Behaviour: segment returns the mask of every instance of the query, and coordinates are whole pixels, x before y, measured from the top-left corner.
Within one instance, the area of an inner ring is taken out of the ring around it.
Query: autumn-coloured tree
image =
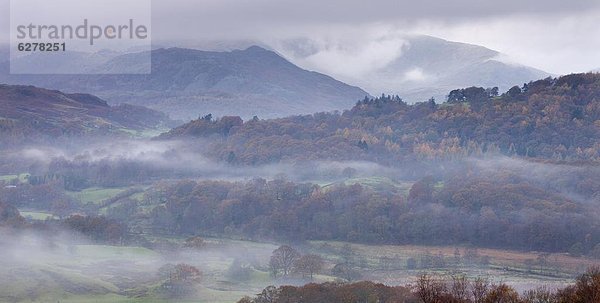
[[[168,274],[167,280],[161,285],[161,289],[170,297],[184,297],[194,292],[195,288],[202,280],[202,272],[195,267],[188,264],[181,263],[174,266],[163,266],[159,271],[159,275],[164,275]]]
[[[201,282],[202,277],[202,273],[198,269],[193,266],[186,264],[181,263],[181,264],[176,265],[174,270],[170,277],[171,280],[176,281],[188,281],[192,282],[197,283]]]
[[[53,213],[61,217],[68,215],[70,211],[71,211],[73,206],[72,205],[68,199],[59,199],[57,200],[56,200],[52,203],[51,208],[52,213]]]
[[[194,236],[194,237],[187,238],[184,243],[184,247],[186,248],[195,249],[197,250],[202,249],[206,247],[206,243],[202,237],[198,236]]]
[[[126,237],[126,227],[122,224],[114,220],[101,216],[92,216],[72,215],[63,221],[61,224],[71,230],[80,233],[93,240],[113,244],[119,244],[123,242],[123,238]]]
[[[302,256],[294,262],[294,270],[300,273],[304,276],[308,275],[312,281],[313,275],[317,273],[322,269],[324,265],[324,261],[319,255],[313,254],[308,254]]]
[[[600,267],[592,267],[585,273],[578,278],[575,287],[575,295],[576,301],[573,303],[596,302],[600,302]]]
[[[429,203],[433,200],[434,182],[434,178],[429,176],[424,178],[413,184],[409,191],[408,201],[412,203]]]
[[[498,285],[492,285],[484,301],[486,303],[520,303],[520,298],[518,293],[511,287],[505,284],[500,284]]]
[[[253,301],[253,303],[277,303],[279,299],[281,291],[281,290],[274,286],[267,286]]]
[[[332,282],[318,284],[310,283],[300,287],[290,286],[284,286],[278,287],[270,286],[254,298],[244,297],[237,303],[290,303],[294,302],[315,303],[328,302],[345,303],[368,302],[395,303],[598,303],[600,288],[597,284],[600,279],[600,269],[591,267],[586,273],[578,277],[575,284],[554,291],[544,287],[526,291],[521,295],[510,286],[503,284],[490,285],[487,280],[480,278],[470,281],[463,275],[455,275],[449,279],[427,274],[420,275],[415,284],[410,287],[392,287],[367,281],[355,283],[346,283]]]
[[[577,203],[509,170],[485,172],[470,167],[466,170],[455,172],[435,187],[435,193],[425,198],[423,203],[407,202],[404,193],[390,191],[383,195],[377,190],[358,184],[349,185],[339,184],[328,186],[326,190],[317,185],[278,180],[270,181],[259,179],[246,182],[196,181],[185,180],[151,188],[149,199],[163,201],[142,219],[156,232],[177,235],[183,233],[230,234],[254,237],[275,237],[283,241],[326,240],[394,244],[400,243],[442,245],[451,243],[464,245],[453,258],[423,254],[419,259],[423,268],[440,266],[450,261],[454,264],[485,264],[488,260],[477,252],[476,247],[500,247],[510,249],[528,249],[543,252],[566,252],[575,244],[581,254],[590,255],[600,236],[600,226],[593,223],[600,211],[589,204]],[[584,168],[569,171],[567,176],[554,176],[562,184],[551,187],[561,188],[582,177],[595,174]],[[358,260],[350,245],[340,245],[336,249],[346,263],[356,264]],[[526,209],[532,221],[519,220],[518,214]],[[578,187],[575,183],[572,188],[575,193]]]
[[[350,284],[342,283],[325,283],[319,284],[311,283],[300,287],[290,286],[282,286],[278,288],[271,286],[267,287],[264,291],[253,299],[249,298],[243,298],[237,303],[290,303],[294,302],[315,303],[351,303],[364,302],[395,303],[419,303],[418,299],[412,294],[409,289],[402,287],[392,287],[371,282],[359,282]]]
[[[383,96],[361,100],[353,108],[341,113],[324,113],[279,119],[242,122],[232,118],[215,121],[196,120],[175,129],[160,137],[167,139],[189,136],[201,137],[220,136],[224,139],[209,143],[208,155],[216,160],[226,160],[230,152],[235,153],[236,163],[251,164],[263,164],[292,159],[299,160],[310,158],[327,161],[333,154],[336,160],[372,160],[384,165],[395,163],[405,165],[424,159],[437,160],[475,156],[489,150],[506,155],[532,157],[540,159],[583,160],[594,161],[600,159],[600,147],[597,143],[600,136],[598,128],[600,75],[588,73],[533,81],[499,96],[497,88],[470,87],[453,90],[447,103],[442,106],[430,101],[408,105],[396,96]]]

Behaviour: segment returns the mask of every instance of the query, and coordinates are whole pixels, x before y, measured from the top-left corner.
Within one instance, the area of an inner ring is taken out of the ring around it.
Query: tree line
[[[314,184],[295,183],[279,179],[270,181],[259,179],[243,182],[203,181],[185,181],[158,184],[146,192],[143,203],[145,209],[154,203],[151,212],[138,212],[135,203],[124,205],[120,212],[133,213],[133,222],[146,222],[143,226],[149,226],[148,233],[177,235],[194,234],[240,236],[256,239],[276,239],[288,241],[319,240],[333,240],[379,244],[470,245],[481,247],[502,248],[553,252],[569,252],[575,255],[591,254],[600,249],[600,227],[597,221],[598,211],[591,205],[574,201],[512,174],[474,175],[468,171],[442,181],[427,177],[415,183],[406,196],[402,193],[380,192],[357,184],[351,185],[337,184],[324,188]]]
[[[555,290],[543,287],[527,291],[520,294],[512,287],[504,283],[494,283],[482,278],[470,280],[463,275],[457,274],[447,277],[442,277],[426,274],[421,275],[413,285],[393,287],[367,281],[352,283],[329,282],[320,284],[312,283],[302,286],[269,286],[254,298],[246,297],[240,299],[237,303],[288,303],[297,302],[310,303],[331,302],[348,303],[371,302],[394,303],[593,303],[600,302],[600,268],[590,268],[587,272],[579,276],[574,284],[566,287]]]
[[[202,118],[181,126],[160,137],[166,139],[203,137],[215,139],[202,142],[212,159],[241,164],[262,164],[289,160],[324,159],[349,160],[369,160],[391,165],[416,161],[459,158],[489,152],[494,152],[506,155],[562,161],[599,161],[600,155],[600,74],[575,74],[556,78],[548,78],[512,88],[500,96],[497,89],[471,88],[452,90],[447,103],[437,104],[434,100],[410,105],[397,96],[384,96],[364,99],[351,109],[340,113],[321,113],[270,120],[253,119],[243,123],[237,116],[211,120]]]

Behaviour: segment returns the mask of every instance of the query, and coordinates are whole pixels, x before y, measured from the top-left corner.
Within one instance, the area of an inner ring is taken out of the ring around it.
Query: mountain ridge
[[[257,46],[253,46],[243,50],[235,50],[228,52],[216,52],[179,48],[157,49],[152,51],[152,73],[148,75],[64,75],[48,76],[40,75],[12,76],[4,75],[4,81],[13,84],[25,83],[67,91],[83,91],[97,95],[113,104],[128,103],[142,105],[168,113],[175,118],[184,119],[191,119],[210,113],[216,116],[237,115],[249,118],[255,115],[262,117],[275,117],[320,111],[340,110],[351,105],[369,94],[361,89],[338,81],[327,75],[301,69],[276,53]],[[136,64],[136,56],[144,56],[142,53],[119,56],[95,68],[94,72],[110,72],[119,67]]]
[[[29,84],[72,92],[86,92],[97,95],[113,104],[128,103],[141,105],[165,112],[178,119],[190,120],[210,113],[217,117],[237,115],[247,119],[257,116],[261,118],[273,118],[324,111],[343,110],[369,94],[378,95],[383,92],[400,95],[408,103],[424,101],[432,97],[439,101],[444,101],[449,91],[461,87],[478,86],[489,87],[498,86],[500,91],[507,91],[510,87],[549,76],[546,72],[507,61],[500,52],[482,46],[446,40],[424,35],[407,36],[401,55],[386,65],[370,72],[345,77],[320,66],[309,65],[307,59],[323,50],[311,40],[300,40],[269,47],[264,43],[246,42],[223,44],[211,44],[204,50],[181,47],[155,48],[152,52],[152,75],[7,75],[8,63],[3,64],[4,73],[0,73],[0,82],[15,84]],[[144,58],[144,53],[124,54],[101,64],[93,64],[89,72],[110,74],[124,70],[134,70],[139,61]],[[81,55],[72,62],[79,64]],[[234,48],[249,45],[243,49]]]
[[[12,85],[0,84],[0,132],[4,144],[35,143],[52,141],[57,138],[64,138],[90,136],[111,136],[124,137],[131,136],[132,132],[143,132],[153,129],[158,131],[174,124],[165,114],[139,106],[125,104],[117,106],[111,106],[104,100],[92,95],[80,93],[66,93],[56,90],[50,90],[29,85]]]

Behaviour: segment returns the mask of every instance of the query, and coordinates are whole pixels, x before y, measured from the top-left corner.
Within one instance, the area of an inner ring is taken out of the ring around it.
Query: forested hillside
[[[550,78],[529,83],[521,87],[514,87],[500,96],[495,88],[486,89],[474,87],[452,91],[447,102],[438,105],[434,100],[409,106],[398,97],[384,96],[373,99],[364,99],[351,109],[342,113],[322,113],[271,120],[254,119],[243,123],[233,117],[227,117],[214,121],[208,116],[179,127],[159,138],[166,139],[193,137],[213,138],[206,143],[207,154],[216,160],[226,160],[232,163],[257,164],[291,160],[321,159],[352,160],[369,160],[387,164],[420,160],[451,159],[491,152],[517,156],[565,161],[588,160],[596,161],[600,159],[600,74],[574,74],[554,79]]]
[[[148,226],[152,233],[176,235],[186,234],[235,235],[258,239],[277,239],[285,241],[320,240],[331,240],[383,244],[469,245],[488,247],[587,254],[596,249],[600,250],[600,226],[595,218],[600,215],[592,204],[575,202],[562,194],[558,184],[556,190],[534,182],[507,169],[491,174],[483,172],[475,166],[466,165],[467,172],[457,172],[447,180],[438,180],[428,177],[413,184],[408,193],[379,192],[358,184],[350,185],[340,184],[324,187],[313,184],[299,184],[282,180],[267,181],[260,179],[239,183],[212,181],[183,181],[173,184],[159,184],[146,191],[145,200],[138,205],[127,202],[114,213],[129,214],[133,226]],[[578,184],[580,188],[590,183],[598,183],[581,174],[568,176]],[[584,198],[591,202],[598,198],[592,194]],[[148,205],[155,205],[150,213],[143,211]],[[166,201],[161,206],[158,201]]]

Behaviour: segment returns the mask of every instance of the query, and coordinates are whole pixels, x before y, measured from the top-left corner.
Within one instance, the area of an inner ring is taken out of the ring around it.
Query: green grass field
[[[386,177],[370,177],[366,178],[351,178],[346,180],[342,182],[329,183],[325,183],[321,184],[322,188],[326,190],[334,185],[342,183],[342,184],[347,185],[359,184],[375,191],[385,191],[398,192],[407,195],[413,183],[409,182],[398,182]]]
[[[192,251],[163,255],[150,249],[138,247],[125,247],[101,245],[92,245],[60,246],[50,249],[44,257],[37,255],[21,261],[0,260],[0,302],[158,302],[235,302],[245,295],[254,295],[273,282],[267,272],[254,269],[248,281],[238,282],[228,280],[227,271],[237,256],[258,255],[261,263],[266,262],[271,253],[277,246],[267,243],[218,239],[206,239],[212,248],[205,251],[196,252]],[[197,291],[191,299],[165,299],[158,295],[154,290],[161,282],[156,275],[159,267],[167,263],[186,263],[198,267],[203,273],[202,283],[198,286]],[[130,293],[144,293],[141,297],[130,296]],[[183,239],[175,238],[173,243],[182,243]],[[26,250],[37,251],[39,247]]]
[[[41,221],[48,219],[54,219],[58,218],[54,215],[49,213],[44,212],[28,211],[20,211],[20,214],[25,218],[32,220],[43,220]]]
[[[209,302],[232,303],[247,295],[251,296],[257,294],[266,286],[279,283],[271,278],[266,268],[270,255],[278,244],[216,238],[206,238],[207,247],[198,251],[184,250],[163,254],[146,248],[97,245],[60,246],[51,250],[46,257],[32,256],[29,261],[23,263],[0,259],[0,302],[158,302]],[[455,247],[435,247],[408,245],[367,245],[336,242],[310,241],[298,249],[305,253],[316,253],[324,257],[326,264],[321,273],[315,276],[314,282],[335,281],[330,274],[331,268],[337,263],[350,259],[351,264],[362,273],[364,279],[392,285],[403,285],[414,282],[417,276],[425,271],[443,276],[458,272],[464,273],[469,277],[486,277],[495,282],[506,282],[521,290],[541,285],[562,286],[571,282],[573,274],[569,270],[575,265],[589,266],[589,260],[561,255],[549,256],[559,269],[560,275],[526,272],[525,260],[535,258],[538,254],[503,250],[479,249],[477,254],[490,257],[490,262],[485,265],[449,264],[442,267],[423,269],[406,269],[407,258],[418,258],[424,254],[442,255],[449,260],[453,257]],[[187,263],[200,269],[204,276],[192,299],[164,299],[157,291],[161,281],[157,276],[158,268],[167,263]],[[245,258],[255,266],[246,281],[231,280],[227,272],[235,258]],[[177,245],[183,243],[184,238],[154,238],[153,241],[169,241]],[[384,268],[381,261],[386,257],[395,264]],[[350,247],[351,254],[344,253]]]
[[[70,191],[66,191],[67,195],[79,201],[83,204],[91,203],[98,204],[107,199],[113,198],[114,197],[128,189],[130,187],[112,188],[107,188],[91,187],[78,192]]]
[[[8,175],[0,175],[0,181],[11,182],[9,181],[18,180],[20,182],[26,182],[29,175],[28,173],[20,173],[22,174]]]

